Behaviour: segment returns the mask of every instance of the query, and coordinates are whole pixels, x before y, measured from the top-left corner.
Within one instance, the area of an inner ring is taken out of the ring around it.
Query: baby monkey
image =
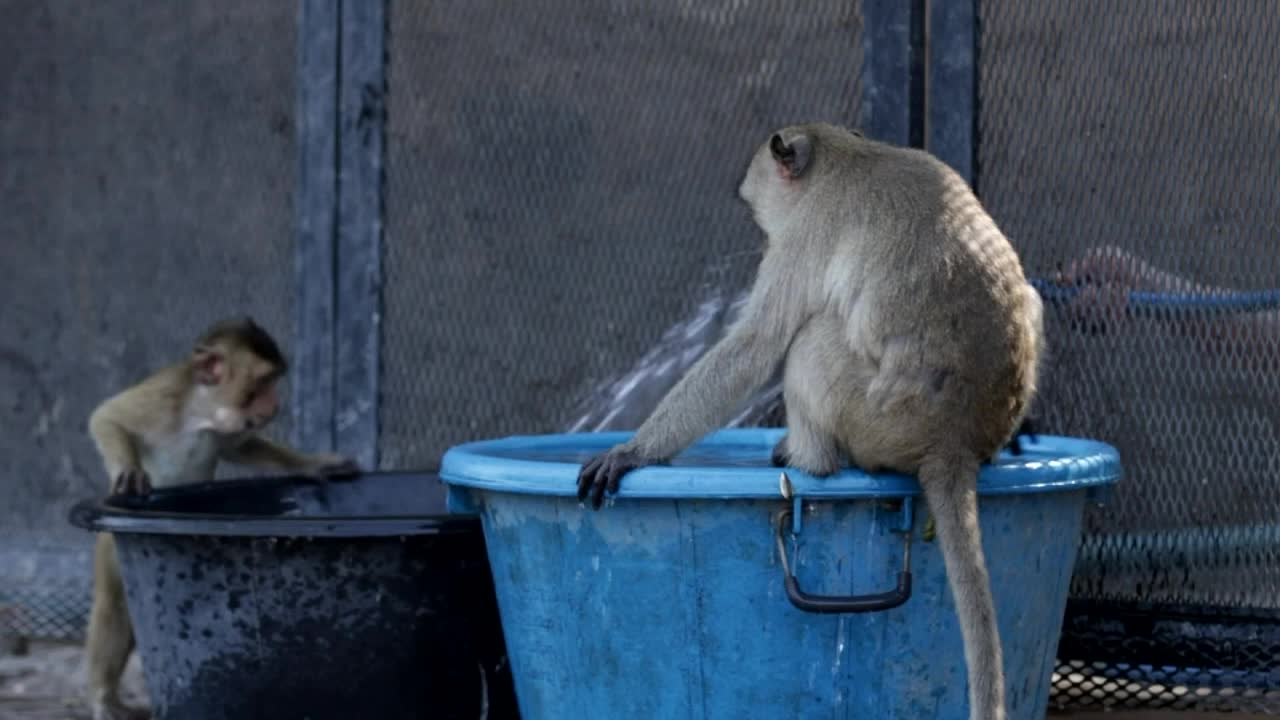
[[[275,417],[280,406],[276,386],[288,366],[274,339],[249,317],[221,321],[201,335],[190,355],[103,402],[89,417],[89,430],[105,465],[112,494],[146,496],[152,489],[213,480],[219,460],[260,468],[296,472],[319,478],[357,473],[356,465],[340,455],[304,454],[255,434]],[[119,697],[119,682],[135,641],[112,535],[99,532],[95,550],[93,599],[86,645],[89,698],[94,720],[131,720],[148,714],[125,705]]]
[[[826,477],[850,462],[868,472],[890,470],[917,476],[933,518],[963,636],[972,720],[1002,720],[1006,717],[1002,652],[979,526],[976,484],[979,468],[1012,439],[1034,395],[1042,349],[1042,302],[1026,279],[1017,253],[959,175],[927,152],[880,143],[828,124],[808,124],[781,129],[758,149],[738,190],[768,239],[747,304],[725,337],[687,371],[630,440],[585,463],[578,478],[578,497],[599,507],[606,491],[613,494],[627,471],[667,460],[729,419],[738,405],[782,367],[787,433],[773,452],[774,462]]]

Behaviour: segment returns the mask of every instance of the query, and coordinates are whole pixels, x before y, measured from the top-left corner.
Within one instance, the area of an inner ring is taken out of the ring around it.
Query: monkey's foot
[[[144,497],[151,493],[152,487],[149,477],[144,470],[134,468],[122,472],[115,478],[111,490],[112,494],[137,496]]]
[[[770,459],[771,463],[774,467],[787,467],[789,460],[786,450],[786,437],[784,436],[773,448]]]
[[[839,463],[834,461],[825,461],[818,463],[809,463],[800,458],[784,453],[780,455],[776,449],[771,458],[771,462],[774,467],[788,467],[800,470],[816,478],[825,478],[833,475],[841,469]]]
[[[593,509],[601,508],[606,490],[611,495],[617,493],[622,476],[631,470],[652,464],[634,451],[615,448],[606,453],[596,457],[585,463],[579,474],[577,496],[579,501],[584,501],[590,496]]]
[[[1029,418],[1025,418],[1016,432],[1009,442],[1007,446],[1011,454],[1016,456],[1022,454],[1022,448],[1021,437],[1028,437],[1034,444],[1037,434],[1034,421]]]
[[[783,448],[781,442],[775,447],[771,460],[775,466],[785,466],[801,470],[814,477],[823,478],[831,476],[840,470],[841,465],[839,456],[834,450],[822,447],[807,446],[802,444],[790,449]]]
[[[776,467],[789,467],[801,470],[815,477],[827,477],[839,471],[841,467],[841,455],[835,438],[819,430],[806,420],[804,416],[797,413],[792,419],[792,424],[784,435],[775,445],[771,453],[771,463]]]
[[[131,707],[125,704],[118,698],[113,697],[92,702],[92,720],[150,720],[152,716],[150,712],[139,708]]]
[[[1018,456],[1022,454],[1022,445],[1019,436],[1015,435],[1008,443],[1007,447],[1011,454]]]

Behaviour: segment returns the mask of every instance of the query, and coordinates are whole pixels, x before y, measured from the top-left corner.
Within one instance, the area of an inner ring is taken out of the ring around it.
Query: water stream
[[[577,417],[569,426],[568,432],[595,432],[611,430],[635,430],[671,388],[706,351],[720,339],[740,311],[748,296],[748,290],[732,291],[718,283],[708,282],[703,291],[703,299],[690,316],[669,328],[654,346],[625,372],[597,386],[589,395]],[[783,420],[780,373],[745,403],[727,425],[733,427],[780,426]]]

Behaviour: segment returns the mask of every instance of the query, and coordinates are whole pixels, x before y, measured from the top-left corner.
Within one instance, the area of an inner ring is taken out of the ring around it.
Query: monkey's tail
[[[963,638],[968,680],[971,720],[1006,720],[1002,650],[991,588],[982,545],[978,514],[976,484],[979,462],[969,454],[951,453],[927,459],[920,468],[919,479],[934,521]]]

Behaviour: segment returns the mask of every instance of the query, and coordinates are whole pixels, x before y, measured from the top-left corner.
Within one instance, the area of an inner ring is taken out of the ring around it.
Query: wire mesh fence
[[[752,152],[775,127],[802,117],[856,124],[862,49],[860,5],[842,0],[808,3],[804,13],[776,0],[579,3],[560,1],[515,4],[471,0],[428,4],[399,2],[390,6],[386,270],[380,458],[385,466],[433,467],[447,447],[468,438],[565,430],[588,390],[641,356],[668,326],[695,308],[710,265],[720,264],[714,281],[734,289],[747,284],[764,241],[735,190]]]
[[[1007,0],[981,0],[978,190],[1052,300],[1046,321],[1051,345],[1039,406],[1048,431],[1100,437],[1121,449],[1127,475],[1105,505],[1092,511],[1071,593],[1076,601],[1105,600],[1114,608],[1134,603],[1262,612],[1246,641],[1218,627],[1203,612],[1198,620],[1166,620],[1153,609],[1123,622],[1098,611],[1068,616],[1053,703],[1065,707],[1100,705],[1224,708],[1279,712],[1280,663],[1274,610],[1280,607],[1280,493],[1277,488],[1280,383],[1275,372],[1280,315],[1266,307],[1267,291],[1280,286],[1276,239],[1280,214],[1273,187],[1280,149],[1274,141],[1280,110],[1271,98],[1280,27],[1273,3],[1261,2],[1205,3],[1156,0],[1030,4]],[[1161,648],[1171,649],[1156,661],[1143,661]]]
[[[25,546],[0,550],[0,636],[74,641],[81,639],[88,619],[91,596],[91,556],[77,547],[55,546]]]
[[[0,33],[0,240],[5,278],[0,286],[0,383],[6,400],[0,408],[0,548],[0,631],[64,638],[80,635],[88,599],[90,534],[69,525],[65,514],[75,500],[104,493],[107,482],[87,432],[87,416],[99,401],[184,354],[203,327],[223,315],[251,313],[287,347],[291,339],[292,196],[294,189],[295,7],[290,3],[233,2],[191,5],[149,0],[107,3],[5,3]],[[287,417],[271,433],[282,437],[289,432]]]
[[[1080,601],[1067,616],[1059,649],[1059,662],[1053,684],[1053,704],[1060,708],[1132,708],[1263,713],[1276,714],[1280,705],[1280,674],[1274,665],[1280,649],[1275,616],[1214,608],[1169,608],[1137,603],[1119,609],[1109,604],[1100,605]]]

